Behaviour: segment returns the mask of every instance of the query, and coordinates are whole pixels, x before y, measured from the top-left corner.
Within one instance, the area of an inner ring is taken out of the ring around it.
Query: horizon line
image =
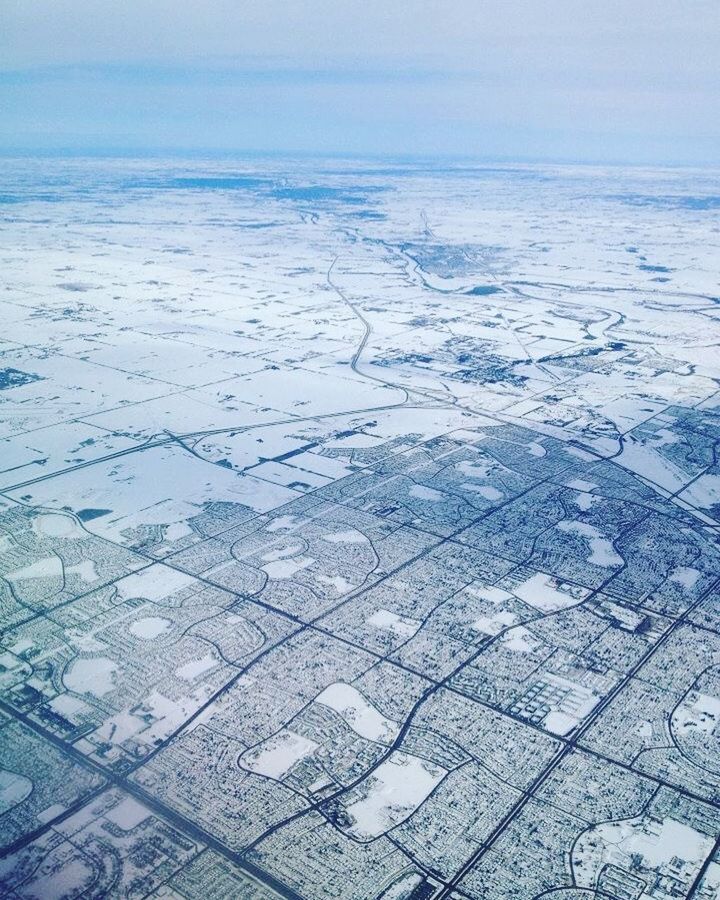
[[[412,154],[377,151],[337,151],[297,149],[225,149],[174,147],[105,147],[101,148],[75,147],[44,148],[40,147],[4,147],[0,145],[0,159],[123,159],[150,160],[255,159],[379,161],[401,165],[427,165],[433,163],[462,163],[480,168],[499,165],[508,167],[537,166],[644,169],[720,170],[720,160],[700,162],[675,161],[657,162],[617,159],[596,159],[542,156],[531,157],[452,153],[417,152]]]

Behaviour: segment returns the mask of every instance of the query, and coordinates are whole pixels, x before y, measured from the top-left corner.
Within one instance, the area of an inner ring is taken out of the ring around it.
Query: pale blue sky
[[[458,155],[487,159],[607,161],[638,163],[720,164],[720,0],[349,0],[0,0],[0,150],[165,152],[242,151],[325,154]]]

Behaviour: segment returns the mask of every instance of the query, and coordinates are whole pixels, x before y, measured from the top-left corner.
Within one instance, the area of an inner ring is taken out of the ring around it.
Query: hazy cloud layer
[[[493,157],[622,160],[642,162],[714,162],[720,142],[720,5],[714,0],[603,0],[434,0],[364,0],[187,0],[181,3],[164,0],[4,0],[0,33],[0,103],[4,110],[0,146],[6,149],[241,150],[370,153],[449,153]]]

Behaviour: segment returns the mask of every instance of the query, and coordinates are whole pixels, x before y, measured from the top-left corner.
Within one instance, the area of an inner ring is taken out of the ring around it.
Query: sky
[[[490,160],[603,162],[641,164],[720,165],[720,0],[230,0],[0,0],[0,152],[145,153],[235,153],[456,157]]]

